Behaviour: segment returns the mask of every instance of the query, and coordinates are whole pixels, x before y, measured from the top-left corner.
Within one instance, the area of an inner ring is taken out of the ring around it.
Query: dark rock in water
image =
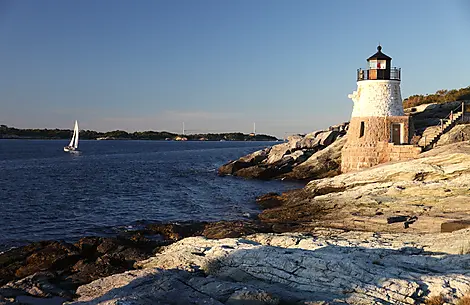
[[[201,235],[205,227],[206,223],[204,222],[180,222],[182,223],[156,224],[151,224],[146,227],[145,234],[159,234],[163,236],[167,240],[173,241],[177,241],[184,238],[197,235]]]
[[[255,152],[239,158],[239,161],[246,162],[253,164],[257,164],[262,162],[267,159],[268,155],[268,154],[271,150],[271,147],[269,147],[264,149],[256,151]]]
[[[236,172],[236,176],[237,176],[250,179],[257,179],[266,180],[276,176],[278,172],[275,172],[272,170],[264,166],[252,166],[250,167],[241,169]]]
[[[463,229],[468,228],[470,227],[470,220],[455,220],[457,221],[446,222],[441,224],[441,231],[442,233],[447,232],[451,232]]]
[[[299,189],[297,190],[287,191],[278,197],[281,203],[281,206],[263,210],[257,217],[264,223],[273,225],[276,224],[282,224],[276,232],[285,232],[292,231],[292,228],[288,229],[293,225],[296,226],[305,223],[309,223],[325,214],[325,211],[331,210],[331,207],[325,206],[323,202],[313,202],[315,195],[304,189]]]
[[[254,165],[253,164],[252,162],[247,162],[241,161],[235,160],[237,161],[231,161],[221,166],[218,170],[218,174],[221,175],[232,175],[236,172],[240,170]]]
[[[65,278],[66,283],[70,285],[69,288],[73,289],[82,284],[90,282],[99,278],[108,276],[114,274],[124,272],[133,268],[130,263],[118,254],[105,254],[93,261],[83,260],[78,261],[70,270],[73,273]]]
[[[285,165],[281,167],[275,166],[254,166],[237,171],[235,175],[240,177],[252,179],[269,180],[289,171],[292,167],[288,165]]]
[[[18,255],[17,259],[6,267],[15,268],[15,278],[22,278],[40,271],[51,270],[61,270],[74,263],[79,260],[79,252],[74,246],[64,242],[52,241],[43,241],[45,242],[36,243],[26,247],[19,248],[20,255]]]
[[[279,176],[292,170],[292,164],[294,163],[294,159],[289,156],[284,157],[280,160],[268,165],[256,166],[257,165],[238,170],[234,175],[246,178],[252,178],[264,180],[268,180]]]
[[[282,205],[282,201],[279,194],[277,193],[270,193],[263,195],[256,198],[256,200],[257,204],[261,206],[264,209],[277,207]]]
[[[120,237],[116,238],[84,237],[74,244],[57,241],[44,241],[17,248],[0,254],[0,295],[5,296],[9,295],[13,297],[25,297],[24,301],[31,296],[45,298],[57,297],[70,299],[77,287],[99,278],[133,269],[133,265],[136,261],[145,259],[152,255],[161,243],[138,237],[132,238]],[[29,300],[33,302],[38,300]]]
[[[202,235],[206,237],[211,239],[232,238],[242,237],[240,236],[247,235],[257,233],[266,233],[272,231],[270,226],[257,221],[221,221],[219,222],[211,223],[207,224]]]

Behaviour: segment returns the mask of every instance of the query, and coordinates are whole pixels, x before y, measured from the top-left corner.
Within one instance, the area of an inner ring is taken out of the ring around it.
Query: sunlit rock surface
[[[313,234],[305,235],[300,233],[280,234],[258,234],[236,239],[209,240],[202,237],[187,238],[165,248],[163,252],[137,264],[142,269],[97,280],[78,289],[79,299],[72,304],[270,304],[417,304],[434,295],[442,295],[451,303],[466,294],[470,286],[470,255],[458,255],[469,250],[468,230],[435,234],[381,234],[369,232],[346,232],[338,230],[317,229]]]
[[[257,151],[251,154],[242,157],[237,160],[231,161],[220,167],[218,171],[219,175],[233,175],[246,178],[267,179],[282,179],[305,180],[329,177],[339,174],[341,161],[341,150],[344,144],[344,137],[347,131],[348,123],[344,123],[338,125],[332,126],[325,130],[316,131],[303,136],[297,135],[288,136],[287,142],[275,145],[269,148]]]

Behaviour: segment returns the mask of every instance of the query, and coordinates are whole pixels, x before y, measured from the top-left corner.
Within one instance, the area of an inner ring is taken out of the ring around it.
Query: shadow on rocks
[[[252,244],[252,248],[238,249],[227,247],[222,243],[212,253],[216,253],[220,250],[226,253],[209,260],[197,273],[175,269],[164,270],[153,268],[139,270],[80,287],[78,291],[80,298],[71,304],[76,305],[88,305],[109,302],[123,304],[131,300],[133,304],[186,304],[199,303],[218,305],[258,304],[262,305],[311,304],[359,304],[386,303],[415,304],[424,302],[429,296],[440,293],[451,302],[465,293],[466,284],[470,280],[469,276],[460,276],[458,281],[449,280],[455,277],[456,268],[465,268],[467,261],[454,255],[435,257],[435,253],[427,253],[418,248],[388,249],[376,249],[330,245],[312,250],[271,246],[262,246],[257,243]],[[436,282],[446,283],[450,286],[432,285]]]
[[[66,300],[71,299],[77,287],[99,278],[126,271],[133,268],[133,264],[139,260],[145,259],[154,254],[159,245],[158,243],[144,238],[128,239],[124,238],[84,237],[74,244],[61,241],[43,241],[10,250],[0,255],[0,296],[9,298],[28,297],[60,297]]]

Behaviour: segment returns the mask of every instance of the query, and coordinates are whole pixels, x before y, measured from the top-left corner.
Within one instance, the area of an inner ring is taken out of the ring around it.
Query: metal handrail
[[[364,69],[361,68],[357,69],[357,81],[365,80],[369,80],[370,78],[370,73],[368,73],[372,70],[379,71],[384,71],[386,70],[374,69]],[[401,78],[401,68],[393,67],[390,70],[390,80],[400,80]],[[380,80],[380,78],[376,78],[379,80]]]
[[[426,128],[426,129],[432,127],[436,127],[440,126],[441,128],[441,129],[440,133],[443,134],[444,129],[443,125],[445,120],[453,120],[453,115],[455,110],[460,109],[462,110],[462,117],[463,115],[463,109],[465,102],[466,101],[462,101],[462,103],[458,106],[450,111],[450,112],[445,118],[441,119],[439,119],[439,123]],[[426,148],[427,147],[426,142],[426,138],[424,135],[424,148]]]

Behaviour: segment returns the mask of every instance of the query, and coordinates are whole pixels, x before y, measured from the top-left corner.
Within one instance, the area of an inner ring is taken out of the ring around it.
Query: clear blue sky
[[[353,102],[346,97],[356,88],[356,69],[365,66],[367,57],[375,53],[379,41],[383,47],[383,52],[393,58],[392,64],[402,68],[402,96],[431,93],[439,89],[461,88],[470,85],[470,2],[466,0],[445,1],[423,0],[366,1],[262,0],[202,0],[132,1],[0,0],[0,124],[22,128],[72,128],[74,119],[79,119],[81,129],[107,130],[164,130],[179,132],[184,121],[188,131],[216,132],[235,131],[250,132],[256,121],[257,131],[282,137],[285,132],[309,132],[349,120]]]

